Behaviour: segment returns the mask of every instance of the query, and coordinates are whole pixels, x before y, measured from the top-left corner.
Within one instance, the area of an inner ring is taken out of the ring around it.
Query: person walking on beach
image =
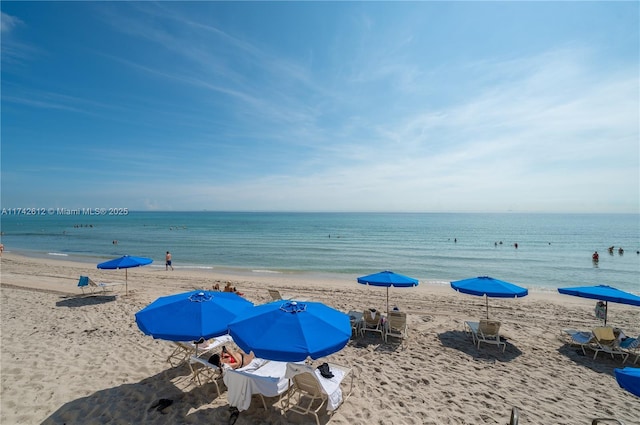
[[[172,265],[172,257],[170,252],[168,251],[167,250],[165,260],[166,258],[165,267],[167,271],[169,267],[170,267],[173,272],[174,269]]]

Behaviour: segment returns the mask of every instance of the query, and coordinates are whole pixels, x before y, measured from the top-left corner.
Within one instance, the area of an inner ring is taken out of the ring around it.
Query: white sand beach
[[[348,281],[299,275],[225,275],[212,270],[194,270],[141,267],[128,271],[128,296],[122,286],[107,295],[82,296],[77,284],[80,274],[102,281],[124,281],[124,271],[98,270],[94,265],[59,260],[28,258],[6,251],[1,258],[1,392],[0,424],[226,424],[230,414],[224,390],[219,398],[211,385],[197,386],[190,381],[188,366],[172,367],[165,361],[173,348],[171,343],[146,336],[136,326],[134,314],[160,296],[200,288],[211,288],[215,281],[230,280],[255,304],[270,301],[267,288],[325,303],[344,312],[374,307],[385,310],[385,289],[369,287]],[[378,336],[355,338],[341,351],[325,359],[353,368],[356,390],[331,417],[321,416],[321,423],[348,425],[399,424],[507,424],[512,405],[520,409],[520,424],[590,424],[595,417],[615,417],[629,424],[639,424],[640,399],[617,386],[613,371],[623,363],[602,353],[594,360],[559,340],[561,328],[591,329],[599,324],[593,313],[594,301],[560,294],[533,293],[521,299],[489,299],[490,316],[502,322],[501,331],[508,341],[504,354],[489,344],[476,348],[463,330],[464,321],[481,319],[485,313],[484,299],[454,292],[449,286],[424,283],[415,288],[390,288],[391,303],[408,313],[409,337],[404,349],[398,343],[383,343]],[[249,410],[242,412],[236,424],[314,424],[314,418],[291,413],[284,415],[273,406],[266,412],[255,397]],[[640,308],[609,303],[609,322],[631,336],[640,336]],[[162,413],[148,408],[162,397],[175,402]]]

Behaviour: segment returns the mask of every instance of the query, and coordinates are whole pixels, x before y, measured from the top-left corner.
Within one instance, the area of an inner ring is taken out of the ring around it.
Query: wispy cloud
[[[1,23],[0,30],[3,36],[6,36],[14,30],[18,25],[23,24],[23,21],[16,17],[10,15],[3,12],[0,12],[1,19]]]
[[[382,15],[383,6],[352,5],[346,17],[325,32],[303,33],[307,38],[286,48],[282,38],[266,38],[249,27],[229,25],[214,11],[216,4],[134,3],[92,3],[83,7],[104,26],[95,29],[118,43],[89,42],[73,53],[106,73],[77,85],[61,79],[24,88],[17,82],[3,83],[3,104],[37,114],[51,112],[67,118],[70,124],[59,138],[89,139],[55,164],[27,163],[34,171],[46,167],[76,191],[67,195],[98,199],[86,186],[100,187],[100,195],[122,200],[129,208],[190,209],[477,211],[583,210],[587,203],[592,210],[635,210],[640,201],[638,176],[639,90],[637,57],[620,60],[615,66],[602,67],[602,47],[571,37],[526,49],[521,45],[500,52],[467,50],[446,49],[450,28],[432,20],[427,28],[419,17]],[[67,171],[74,169],[85,178],[80,186]],[[103,78],[108,88],[102,89],[99,78]]]

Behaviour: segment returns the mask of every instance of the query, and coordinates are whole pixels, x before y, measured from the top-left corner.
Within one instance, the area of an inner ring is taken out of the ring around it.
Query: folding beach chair
[[[382,339],[384,336],[384,332],[382,322],[382,317],[381,312],[377,310],[373,311],[366,309],[363,313],[363,319],[362,323],[360,327],[360,332],[361,336],[364,336],[366,332],[372,332],[379,333]]]
[[[627,359],[630,354],[619,348],[617,337],[616,339],[613,328],[608,326],[604,326],[602,327],[598,327],[593,330],[593,334],[595,339],[593,348],[595,352],[593,359],[595,359],[600,351],[607,353],[609,353],[613,359],[615,354],[619,354],[623,359],[623,364]]]
[[[635,355],[635,359],[633,363],[636,364],[640,356],[640,335],[636,338],[630,337],[625,339],[619,343],[619,348],[629,354],[630,357]]]
[[[595,337],[591,331],[580,331],[572,329],[564,329],[560,332],[568,337],[567,341],[570,345],[580,347],[584,355],[586,355],[586,348],[592,349],[595,343]]]
[[[474,343],[479,349],[482,342],[495,345],[497,345],[499,349],[501,345],[503,353],[506,348],[506,342],[503,342],[499,334],[501,323],[498,321],[482,319],[478,322],[465,322],[465,326],[467,330],[471,335]]]
[[[209,383],[213,383],[216,388],[217,395],[220,396],[221,392],[219,383],[223,378],[223,371],[217,366],[212,364],[208,360],[210,353],[207,353],[202,356],[191,355],[188,363],[192,374],[192,381],[199,386]]]
[[[87,276],[80,276],[77,286],[81,288],[84,295],[86,288],[90,293],[94,293],[96,290],[100,290],[105,293],[110,288],[123,285],[125,284],[120,282],[106,283],[102,283],[104,282],[97,283]]]
[[[400,338],[402,347],[404,347],[404,342],[407,337],[408,328],[407,325],[407,317],[405,312],[391,311],[388,315],[388,321],[385,325],[384,330],[384,338],[387,343],[389,337]]]
[[[351,384],[345,396],[340,386],[351,372],[350,368],[327,362],[328,369],[333,376],[331,378],[323,377],[319,371],[311,366],[297,363],[288,363],[286,376],[290,379],[286,401],[283,399],[283,409],[284,413],[291,411],[304,415],[313,415],[317,425],[320,425],[319,413],[324,406],[328,415],[332,415],[335,411],[351,394],[353,390],[353,374],[351,374]]]

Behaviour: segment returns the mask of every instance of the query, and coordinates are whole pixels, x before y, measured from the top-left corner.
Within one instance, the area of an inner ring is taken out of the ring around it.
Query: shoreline
[[[295,279],[317,282],[341,282],[348,283],[355,282],[359,275],[355,274],[312,271],[298,271],[266,270],[234,267],[190,264],[179,265],[173,264],[175,271],[181,271],[189,274],[194,273],[202,273],[203,278],[211,278],[211,275],[223,276],[219,279],[246,281],[262,280],[271,281],[277,279],[287,281]],[[70,254],[47,253],[23,250],[5,251],[3,255],[8,255],[16,258],[31,259],[72,264],[76,267],[86,266],[88,273],[93,273],[98,270],[96,266],[98,262],[109,260],[114,257],[82,256]],[[519,285],[528,288],[529,295],[535,294],[560,295],[555,287],[535,286],[528,287],[520,283]],[[420,279],[419,288],[425,285],[442,286],[450,289],[450,280],[430,279],[424,280]],[[164,263],[154,261],[151,265],[134,269],[135,270],[144,270],[164,271]],[[565,286],[579,286],[569,284]]]
[[[143,335],[135,323],[134,314],[160,296],[209,287],[217,281],[231,281],[254,305],[271,301],[267,289],[278,289],[282,293],[324,303],[344,312],[374,307],[385,310],[386,288],[369,287],[350,280],[319,277],[310,285],[306,276],[240,275],[225,274],[210,270],[192,270],[140,267],[128,270],[128,295],[122,287],[113,292],[83,295],[76,282],[81,274],[98,281],[124,281],[124,270],[98,270],[95,264],[25,257],[6,251],[0,259],[2,399],[0,409],[0,423],[46,424],[154,423],[158,424],[227,423],[229,412],[225,391],[218,397],[211,386],[194,386],[187,366],[171,368],[166,361],[174,345]],[[344,349],[321,360],[351,367],[355,380],[354,394],[331,416],[331,425],[368,425],[372,423],[494,425],[506,423],[512,406],[519,407],[522,423],[588,424],[595,417],[614,417],[633,424],[638,398],[618,387],[613,371],[623,363],[602,353],[595,359],[558,340],[562,328],[591,329],[601,323],[593,315],[594,300],[553,293],[532,292],[521,299],[489,299],[489,315],[503,323],[499,331],[508,343],[504,354],[488,343],[478,349],[464,331],[464,321],[481,319],[485,314],[485,299],[458,293],[446,285],[423,283],[413,288],[389,288],[389,302],[407,313],[408,337],[404,347],[395,342],[385,343],[376,335],[353,338]],[[266,422],[276,425],[309,424],[309,417],[294,414],[282,415],[273,405],[278,399],[268,399],[266,412],[256,397],[248,410],[241,413],[238,425]],[[640,335],[640,308],[610,303],[609,322],[632,336]],[[150,408],[160,398],[171,398],[175,403],[162,414]],[[33,355],[34,346],[24,341],[37,341],[37,346],[46,348],[46,356]]]

